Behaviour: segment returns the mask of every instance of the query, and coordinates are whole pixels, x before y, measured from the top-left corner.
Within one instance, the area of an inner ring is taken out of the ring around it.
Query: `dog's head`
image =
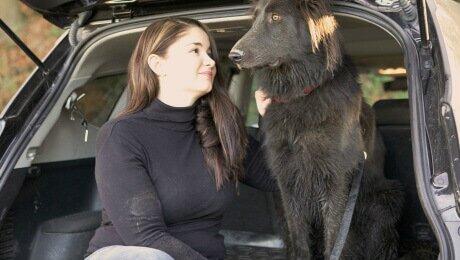
[[[337,23],[329,8],[328,0],[255,0],[253,4],[253,24],[249,31],[235,44],[229,55],[230,59],[240,68],[259,68],[268,67],[275,68],[286,63],[301,62],[306,59],[313,60],[322,65],[324,70],[332,72],[341,60],[341,54],[337,32]]]

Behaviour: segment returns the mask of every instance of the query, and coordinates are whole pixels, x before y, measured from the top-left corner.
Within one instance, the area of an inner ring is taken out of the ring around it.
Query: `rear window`
[[[98,78],[75,90],[75,93],[79,96],[84,95],[77,103],[77,107],[80,109],[86,120],[89,124],[100,127],[108,120],[115,106],[123,92],[127,83],[126,80],[126,74],[117,74]]]
[[[403,68],[399,68],[400,70],[404,70],[404,73],[396,74],[398,73],[388,73],[384,75],[385,71],[374,70],[364,73],[360,73],[358,77],[358,81],[361,85],[363,96],[365,102],[372,106],[375,103],[380,100],[391,99],[408,99],[407,83],[407,79],[405,75],[405,71]],[[390,70],[396,70],[395,68]]]
[[[389,99],[408,99],[407,81],[405,73],[397,74],[393,73],[389,75],[382,74],[382,71],[376,70],[366,70],[358,74],[358,82],[360,83],[363,94],[363,98],[365,102],[372,106],[375,103],[380,100]],[[255,91],[258,89],[258,81],[254,78],[251,85],[250,99],[247,110],[246,117],[246,126],[251,127],[258,127],[259,115],[254,96]]]

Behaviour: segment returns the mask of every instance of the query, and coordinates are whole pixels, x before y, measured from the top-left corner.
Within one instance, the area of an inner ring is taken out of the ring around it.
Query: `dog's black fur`
[[[329,258],[348,198],[351,181],[364,151],[368,154],[356,208],[341,259],[393,259],[397,257],[398,235],[395,226],[400,216],[403,203],[403,192],[399,183],[385,178],[383,173],[384,151],[383,143],[376,129],[373,111],[362,100],[362,94],[352,66],[343,57],[335,19],[332,15],[327,2],[323,0],[261,0],[254,3],[254,21],[252,27],[234,46],[230,56],[239,67],[253,69],[260,80],[262,89],[273,101],[267,109],[262,127],[266,135],[265,143],[270,168],[278,180],[289,234],[286,238],[290,257],[296,259]],[[314,89],[309,95],[303,92],[304,88]]]

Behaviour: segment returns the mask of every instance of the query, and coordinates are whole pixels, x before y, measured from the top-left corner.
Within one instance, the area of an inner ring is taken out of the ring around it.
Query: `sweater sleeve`
[[[254,139],[253,137],[249,136],[249,143],[247,153],[245,160],[245,173],[242,182],[250,186],[263,191],[279,191],[278,185],[275,177],[271,173],[267,165],[264,152],[259,142]]]
[[[187,259],[206,259],[205,257],[181,241],[168,234],[163,216],[161,203],[158,197],[153,183],[146,168],[147,160],[140,143],[129,135],[129,131],[125,131],[116,124],[110,124],[102,127],[97,139],[95,176],[102,204],[108,216],[125,245],[150,247],[164,251],[176,260]]]

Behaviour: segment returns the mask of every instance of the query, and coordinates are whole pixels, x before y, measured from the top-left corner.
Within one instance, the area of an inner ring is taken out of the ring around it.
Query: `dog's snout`
[[[231,60],[235,63],[237,63],[241,61],[244,54],[243,51],[237,50],[232,50],[229,54],[230,61]]]

